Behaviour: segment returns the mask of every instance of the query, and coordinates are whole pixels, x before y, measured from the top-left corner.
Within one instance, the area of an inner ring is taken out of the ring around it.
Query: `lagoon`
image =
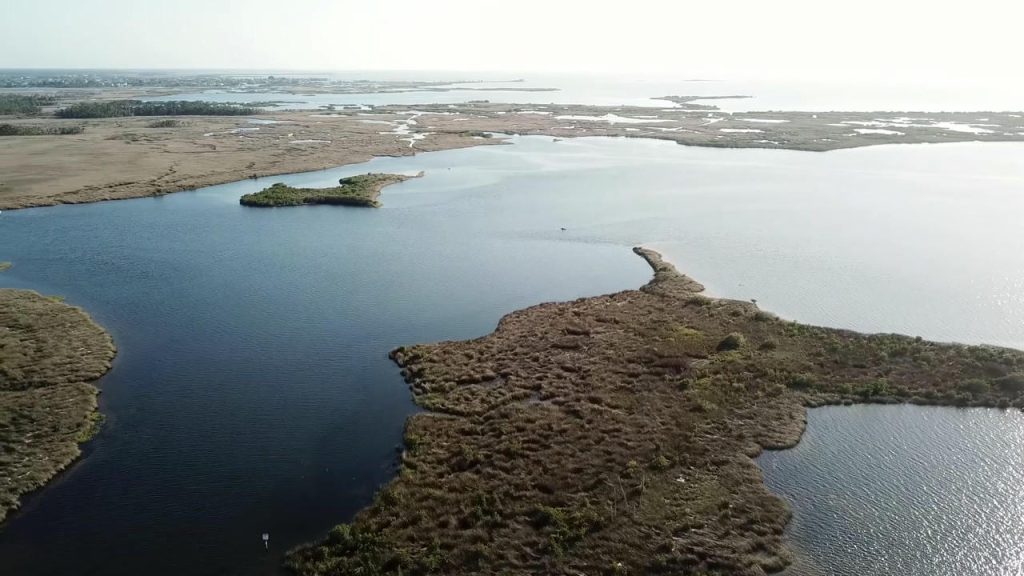
[[[521,137],[512,144],[374,160],[363,165],[228,184],[156,198],[6,212],[0,215],[0,259],[15,262],[0,284],[64,295],[111,331],[120,350],[113,369],[100,383],[106,424],[78,466],[28,501],[0,533],[0,572],[16,574],[273,574],[285,549],[318,536],[362,507],[395,470],[403,420],[416,409],[387,351],[401,344],[478,336],[490,331],[502,314],[540,302],[600,294],[641,285],[650,271],[628,248],[639,243],[658,249],[715,295],[757,299],[762,307],[798,321],[872,331],[899,331],[933,339],[1024,346],[1024,240],[1016,227],[1024,215],[1024,145],[955,143],[938,146],[885,146],[821,153],[690,148],[659,141],[593,138],[557,141],[546,137]],[[293,186],[330,187],[340,178],[369,171],[414,174],[422,170],[426,176],[385,189],[377,211],[325,206],[262,210],[239,206],[238,197],[280,181]],[[271,533],[271,550],[264,552],[260,533]]]

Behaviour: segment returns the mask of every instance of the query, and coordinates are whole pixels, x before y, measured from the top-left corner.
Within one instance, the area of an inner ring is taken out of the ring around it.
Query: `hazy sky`
[[[433,0],[44,0],[0,0],[0,67],[239,68],[325,70],[361,69],[628,72],[692,76],[702,75],[803,73],[815,75],[856,74],[934,74],[987,76],[1018,74],[1024,46],[1024,9],[1020,0],[862,0],[843,2],[824,0],[629,0]]]

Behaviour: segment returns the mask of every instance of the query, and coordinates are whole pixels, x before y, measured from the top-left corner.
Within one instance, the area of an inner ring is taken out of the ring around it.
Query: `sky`
[[[1017,74],[1023,46],[1024,3],[1014,0],[883,0],[834,1],[824,0],[629,0],[433,0],[37,0],[0,0],[0,68],[166,68],[287,70],[423,70],[624,73],[655,75],[854,76],[872,77],[934,75],[993,77]]]

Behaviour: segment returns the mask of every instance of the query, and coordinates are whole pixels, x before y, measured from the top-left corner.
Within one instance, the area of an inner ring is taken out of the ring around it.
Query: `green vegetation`
[[[0,261],[0,272],[7,270],[12,267],[12,263],[8,261]]]
[[[73,104],[57,111],[56,116],[63,118],[101,118],[135,116],[164,116],[187,115],[224,116],[231,115],[250,115],[258,113],[260,109],[243,105],[227,103],[183,101],[147,102],[135,100],[117,100],[113,101],[82,102]]]
[[[0,125],[0,137],[7,136],[29,136],[52,135],[61,135],[80,134],[84,132],[84,126],[46,126],[24,125],[4,123]]]
[[[420,405],[434,412],[410,418],[399,477],[379,493],[373,504],[322,542],[297,548],[288,555],[287,566],[299,575],[552,574],[631,574],[760,575],[782,569],[788,562],[782,536],[789,514],[786,505],[765,488],[753,457],[763,448],[789,447],[798,441],[805,423],[805,406],[862,402],[1024,407],[1024,352],[991,347],[939,344],[900,335],[869,335],[787,322],[762,312],[752,303],[699,296],[702,286],[673,269],[654,252],[637,249],[655,270],[655,278],[641,289],[563,303],[543,304],[506,315],[492,334],[474,340],[402,347],[391,352]]]
[[[736,350],[744,346],[746,342],[746,340],[743,334],[734,332],[729,334],[722,339],[717,346],[717,351],[725,351]]]
[[[0,115],[30,115],[39,114],[41,106],[52,105],[56,102],[54,96],[34,95],[6,94],[0,94]]]
[[[39,488],[79,456],[78,443],[89,439],[98,428],[100,422],[96,407],[96,388],[87,383],[100,377],[108,370],[115,351],[111,337],[81,310],[31,291],[0,289],[0,521],[17,506],[21,495]]]
[[[281,183],[277,183],[257,193],[243,195],[239,200],[242,205],[256,207],[280,207],[319,204],[379,207],[378,198],[382,189],[386,186],[404,181],[412,177],[396,174],[370,173],[340,179],[337,187],[320,189],[312,188],[294,188]]]

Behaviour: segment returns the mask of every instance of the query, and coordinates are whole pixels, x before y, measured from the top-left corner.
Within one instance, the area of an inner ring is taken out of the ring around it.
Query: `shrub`
[[[994,379],[994,384],[1002,391],[1007,394],[1018,394],[1024,391],[1024,373],[1014,373]]]
[[[729,334],[720,341],[716,348],[717,351],[729,351],[736,350],[742,347],[746,344],[746,338],[740,333],[734,332]]]
[[[796,374],[789,378],[786,384],[789,388],[799,390],[806,390],[812,388],[816,383],[814,378],[808,374]]]
[[[958,388],[962,391],[967,392],[973,395],[980,395],[989,393],[991,390],[991,384],[986,380],[978,378],[972,378],[974,379],[969,379],[959,384]]]

